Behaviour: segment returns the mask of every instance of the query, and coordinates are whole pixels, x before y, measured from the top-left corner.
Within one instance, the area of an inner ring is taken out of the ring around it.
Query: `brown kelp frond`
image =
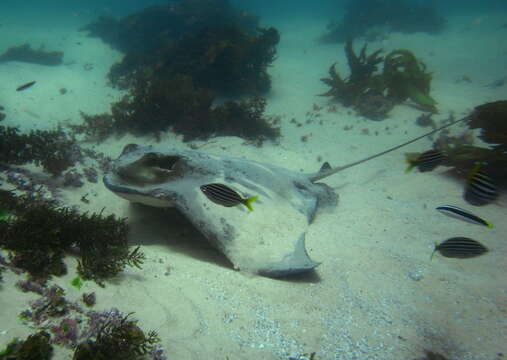
[[[426,65],[415,57],[413,53],[408,50],[403,49],[399,49],[391,52],[385,57],[383,74],[387,89],[387,96],[398,102],[402,102],[409,99],[415,103],[421,110],[432,112],[437,112],[436,106],[436,101],[429,95],[431,79],[431,74],[426,71]]]
[[[345,79],[338,74],[334,63],[329,70],[329,77],[320,80],[331,88],[321,96],[329,96],[339,101],[345,106],[355,108],[359,114],[374,120],[383,120],[394,105],[399,104],[409,99],[420,109],[429,112],[436,112],[436,101],[429,95],[431,78],[431,74],[427,72],[425,64],[418,60],[410,51],[402,49],[392,51],[385,57],[380,56],[381,48],[368,55],[366,44],[361,50],[358,57],[353,50],[352,40],[348,39],[345,45],[345,52],[350,70],[350,75]],[[383,68],[382,72],[378,73],[378,66],[382,62]]]

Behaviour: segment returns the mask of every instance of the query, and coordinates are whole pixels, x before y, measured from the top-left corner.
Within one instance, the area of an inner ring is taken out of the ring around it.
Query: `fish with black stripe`
[[[494,202],[499,197],[499,191],[496,182],[485,171],[481,169],[481,165],[476,165],[472,170],[468,176],[463,196],[465,200],[472,205],[481,206]]]
[[[409,165],[406,170],[406,172],[411,171],[415,166],[421,172],[426,172],[431,171],[441,164],[445,161],[447,157],[445,153],[440,150],[432,149],[426,151],[422,153],[417,157],[412,159],[407,157],[407,161]]]
[[[231,207],[243,204],[248,210],[253,211],[252,205],[251,204],[258,199],[258,196],[253,196],[246,198],[242,197],[239,193],[227,186],[223,184],[217,183],[213,183],[200,186],[201,190],[208,199],[217,204],[227,207]]]
[[[489,228],[493,228],[493,224],[466,210],[456,206],[448,205],[445,205],[435,208],[439,211],[446,215],[468,222],[476,224],[485,226]]]
[[[470,258],[479,256],[484,254],[489,251],[486,247],[477,241],[469,238],[463,237],[455,237],[446,240],[439,244],[436,244],[433,252],[431,258],[433,257],[434,253],[438,251],[442,256],[450,258]]]

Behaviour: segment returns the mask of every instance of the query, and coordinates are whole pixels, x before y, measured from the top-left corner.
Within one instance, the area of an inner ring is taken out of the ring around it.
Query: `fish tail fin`
[[[415,158],[409,157],[407,154],[406,158],[407,168],[405,169],[405,173],[408,173],[413,170],[413,168],[417,166],[417,162]]]
[[[253,196],[244,200],[243,203],[248,209],[249,211],[253,211],[253,208],[251,204],[257,200],[258,200],[258,196]]]
[[[430,261],[432,260],[435,253],[438,249],[437,248],[437,244],[435,241],[435,247],[430,257]]]

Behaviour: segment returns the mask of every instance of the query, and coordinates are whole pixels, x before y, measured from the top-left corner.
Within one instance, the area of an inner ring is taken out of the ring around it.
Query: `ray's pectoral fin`
[[[305,234],[303,233],[296,242],[293,251],[287,254],[278,262],[274,262],[265,267],[258,270],[259,274],[264,276],[277,278],[306,272],[320,265],[322,263],[313,261],[308,255],[305,244]]]
[[[111,171],[104,176],[104,185],[116,194],[132,202],[138,202],[150,206],[178,208],[209,241],[229,259],[236,269],[272,277],[279,277],[308,271],[320,265],[308,256],[305,247],[305,234],[319,206],[336,203],[336,194],[324,184],[313,184],[306,175],[268,164],[230,157],[214,155],[192,151],[151,147],[128,146],[121,156],[116,160]],[[258,198],[252,206],[253,211],[249,211],[242,200]]]
[[[236,269],[269,277],[281,277],[311,270],[321,264],[310,259],[305,247],[305,233],[308,227],[308,218],[302,213],[294,209],[290,204],[274,194],[260,198],[259,202],[255,204],[255,211],[249,211],[242,206],[226,207],[213,203],[198,191],[190,189],[188,193],[181,197],[175,202],[176,206],[212,244],[222,252],[232,263]]]

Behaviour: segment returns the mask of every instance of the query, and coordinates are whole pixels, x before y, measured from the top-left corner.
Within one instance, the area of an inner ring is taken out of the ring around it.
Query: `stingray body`
[[[130,201],[158,207],[175,207],[184,214],[203,235],[221,251],[239,269],[275,277],[307,271],[320,264],[309,258],[305,249],[305,234],[318,209],[337,204],[337,196],[327,185],[312,182],[310,176],[272,165],[233,157],[213,155],[200,152],[149,146],[128,145],[114,164],[113,170],[104,177],[105,186],[118,195]],[[259,199],[253,205],[254,211],[249,211],[243,206],[225,207],[210,201],[200,189],[203,184],[220,183],[225,184],[244,196],[256,195]]]
[[[201,233],[231,261],[235,268],[272,277],[279,277],[309,271],[320,264],[309,257],[305,248],[305,235],[318,210],[337,204],[338,197],[330,187],[317,181],[343,170],[380,156],[463,120],[461,119],[387,150],[341,167],[323,169],[315,174],[303,174],[273,165],[233,157],[214,155],[201,152],[163,147],[127,145],[118,159],[114,162],[112,170],[104,177],[104,185],[116,194],[130,201],[158,207],[175,207],[185,215]],[[249,211],[243,206],[226,207],[210,201],[200,189],[203,184],[223,183],[245,197],[258,196],[258,200],[253,205],[254,211]]]

